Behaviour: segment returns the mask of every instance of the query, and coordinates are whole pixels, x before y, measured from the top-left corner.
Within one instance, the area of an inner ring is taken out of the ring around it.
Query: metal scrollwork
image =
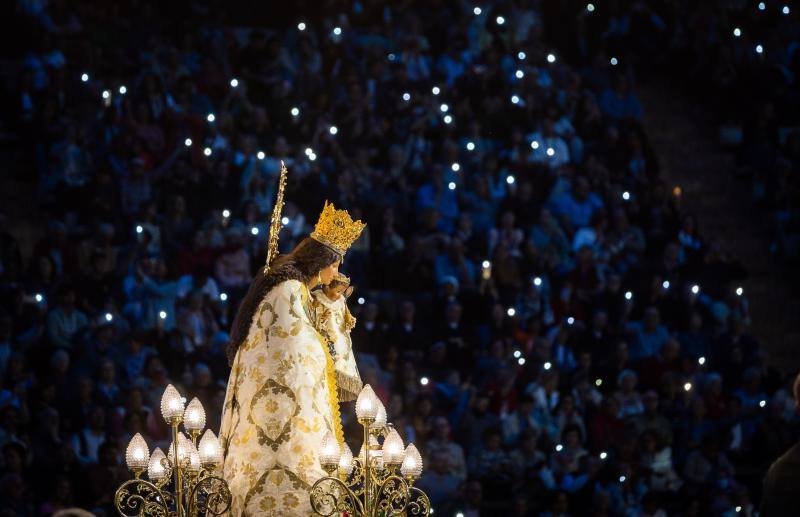
[[[419,515],[426,516],[430,514],[431,504],[427,495],[420,489],[413,486],[409,488],[409,495],[410,499],[407,506],[407,514],[414,515],[414,516]]]
[[[120,514],[125,517],[142,517],[146,516],[165,517],[169,517],[170,513],[167,501],[165,501],[160,490],[153,484],[147,481],[140,479],[132,479],[122,484],[117,490],[115,494],[115,504]]]
[[[326,476],[317,481],[312,487],[310,492],[310,496],[312,508],[316,513],[324,517],[330,517],[334,515],[339,515],[343,512],[349,515],[365,515],[361,502],[349,488],[345,483],[338,479],[333,477]]]
[[[232,501],[232,495],[226,482],[220,477],[208,474],[204,471],[195,485],[190,495],[189,500],[194,504],[194,511],[189,514],[198,515],[209,515],[218,516],[227,512],[231,505]]]

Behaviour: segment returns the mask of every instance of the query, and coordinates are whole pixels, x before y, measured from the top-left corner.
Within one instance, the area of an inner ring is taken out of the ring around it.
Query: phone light
[[[761,44],[757,44],[755,48],[755,52],[758,54],[762,54],[764,49],[763,50],[763,46]]]
[[[222,301],[224,302],[228,300],[228,296],[227,293],[222,292],[219,296],[220,301]]]
[[[607,458],[607,452],[603,451],[599,454],[599,458],[602,460],[608,459]]]
[[[516,311],[515,308],[511,307],[509,307],[506,312],[509,317],[513,317],[516,315]]]
[[[561,444],[557,444],[555,447],[556,452],[561,452],[563,449],[563,445]]]
[[[592,3],[588,3],[586,7],[587,12],[591,13],[595,11],[595,7]]]
[[[602,386],[603,382],[601,378],[597,378],[595,381],[595,386],[598,387]]]
[[[365,303],[365,298],[363,297],[359,297],[357,301],[358,304],[360,305],[364,305]]]
[[[446,103],[442,103],[440,106],[440,110],[443,114],[444,113],[448,112],[449,108],[449,107]]]
[[[208,147],[205,147],[203,153],[206,157],[211,156],[212,152],[212,149]]]
[[[575,318],[571,316],[567,318],[567,321],[568,325],[573,325],[575,322]]]
[[[228,209],[223,209],[222,214],[224,218],[229,218],[231,214],[230,210]]]
[[[258,151],[256,155],[256,156],[258,160],[262,160],[265,159],[266,154],[262,151]]]
[[[545,362],[543,365],[544,370],[550,370],[552,367],[552,363],[550,362]]]
[[[135,228],[136,233],[139,234],[143,233],[143,226],[141,225],[137,225]]]
[[[495,22],[496,20],[496,24],[502,26],[505,22],[505,18],[502,16],[497,16]]]
[[[423,377],[420,378],[420,383],[422,386],[426,386],[429,384],[429,380],[428,378],[423,376]]]
[[[631,301],[633,297],[633,293],[631,291],[627,291],[624,296],[626,300]]]
[[[89,74],[85,73],[82,73],[81,76],[81,81],[85,83],[86,82],[88,82],[90,78]]]
[[[553,157],[555,155],[555,151],[554,148],[550,147],[548,147],[546,151],[546,155],[549,157]]]
[[[548,63],[555,63],[556,59],[555,55],[551,53],[549,54],[548,54],[546,58]]]
[[[388,61],[393,62],[396,60],[396,55],[393,53],[389,53],[387,56]]]
[[[474,151],[475,147],[475,146],[474,142],[470,141],[471,142],[467,142],[466,146],[466,150],[469,151]]]
[[[36,293],[34,296],[35,301],[38,303],[42,303],[44,299],[43,295],[40,293]]]
[[[533,150],[534,150],[538,149],[540,145],[538,141],[534,140],[533,140],[530,145]]]
[[[214,113],[209,113],[206,118],[209,123],[211,123],[215,122],[216,118]]]
[[[186,147],[191,147],[192,145],[192,139],[190,138],[186,138],[184,142],[184,143]]]
[[[618,59],[615,57],[611,57],[610,62],[611,65],[613,66],[617,66],[618,64]]]
[[[295,107],[292,107],[290,111],[291,115],[294,117],[298,117],[300,113],[300,112],[299,108]]]
[[[487,269],[491,267],[491,262],[488,260],[484,260],[482,263],[482,267],[485,269]]]
[[[692,384],[689,382],[688,382],[684,384],[684,390],[687,392],[691,391],[692,387]]]
[[[759,407],[764,408],[766,405],[766,400],[761,400],[759,403]]]
[[[700,286],[696,284],[694,284],[691,288],[691,292],[696,295],[697,294],[700,292]]]
[[[446,115],[443,119],[444,123],[449,125],[450,124],[451,124],[453,120],[452,116],[448,115]]]
[[[317,159],[317,155],[314,153],[310,153],[312,154],[308,155],[309,160],[313,162],[314,161]]]
[[[460,170],[460,164],[457,162],[455,162],[451,164],[451,170],[454,172],[459,172]]]
[[[455,182],[449,182],[448,185],[448,189],[452,191],[456,189],[456,185],[457,186]]]
[[[759,2],[758,6],[758,10],[760,11],[764,11],[766,9],[766,5],[765,2],[761,1],[763,2]]]
[[[105,99],[109,99],[111,96],[111,92],[108,90],[104,90],[102,93],[102,98]]]
[[[308,156],[314,153],[312,148],[308,147],[306,149],[305,147],[304,153]]]
[[[670,283],[668,280],[664,280],[662,283],[662,288],[666,290],[670,288]]]
[[[291,222],[290,221],[289,217],[285,216],[283,216],[281,220],[282,225],[286,226],[287,225]]]
[[[239,83],[238,79],[234,78],[232,78],[230,82],[230,86],[234,88],[237,88],[239,84]]]
[[[527,57],[525,52],[523,51],[519,51],[517,55],[517,58],[520,60],[525,60],[526,58]]]
[[[475,16],[479,16],[482,12],[482,9],[479,7],[477,6],[473,8],[473,13]]]
[[[515,350],[513,353],[514,358],[519,358],[523,355],[522,354],[520,350]]]
[[[624,191],[621,196],[623,200],[627,201],[631,199],[630,198],[631,196],[629,191]]]
[[[106,313],[105,315],[105,319],[108,323],[109,322],[113,321],[113,315],[110,313]]]
[[[735,292],[737,296],[742,296],[743,294],[743,288],[740,286],[741,287],[737,287]]]
[[[509,175],[508,177],[507,175],[506,181],[508,185],[513,185],[515,182],[515,178],[513,175]]]
[[[253,236],[257,236],[259,233],[259,229],[255,226],[254,225],[251,229],[251,233]]]
[[[702,366],[706,363],[706,358],[703,356],[702,356],[698,358],[698,363],[701,367]]]
[[[306,24],[303,22],[299,22],[297,26],[297,29],[300,31],[304,31],[306,28]]]
[[[787,15],[791,14],[790,13],[790,8],[788,5],[784,5],[782,8],[782,14]]]
[[[620,483],[624,483],[626,480],[626,476],[622,475],[619,477],[619,481]]]
[[[159,317],[161,320],[165,320],[167,317],[167,312],[162,310],[162,311],[159,312]]]
[[[542,278],[537,276],[533,278],[533,282],[534,286],[539,287],[542,285]]]
[[[336,36],[340,36],[342,33],[342,29],[339,27],[335,27],[333,30],[333,34]]]
[[[338,132],[338,128],[335,126],[331,126],[329,129],[329,133],[332,135],[336,135]]]
[[[515,73],[515,77],[518,79],[522,79],[524,77],[524,73],[522,70],[518,69]]]
[[[524,366],[526,362],[526,359],[523,357],[519,357],[517,361],[520,366]]]
[[[520,102],[520,98],[516,95],[512,95],[511,99],[511,103],[516,105],[517,104]]]
[[[739,27],[735,27],[733,30],[733,35],[738,38],[739,37],[741,37],[742,33],[741,29]]]
[[[407,102],[411,100],[411,94],[407,92],[406,92],[402,94],[402,97],[403,101]]]
[[[433,95],[437,96],[439,95],[441,90],[440,89],[438,86],[433,86],[431,90]]]

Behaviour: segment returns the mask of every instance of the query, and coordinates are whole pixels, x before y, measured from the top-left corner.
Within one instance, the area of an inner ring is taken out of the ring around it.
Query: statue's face
[[[337,277],[338,273],[338,268],[341,262],[337,260],[336,262],[325,268],[321,270],[319,276],[321,281],[323,285],[328,285],[333,279]]]

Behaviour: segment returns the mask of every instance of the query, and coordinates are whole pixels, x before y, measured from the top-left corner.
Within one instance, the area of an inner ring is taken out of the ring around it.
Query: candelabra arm
[[[184,517],[185,513],[183,505],[183,484],[182,473],[183,469],[180,463],[178,451],[179,449],[179,442],[178,442],[180,419],[175,419],[171,422],[173,445],[173,466],[175,489],[175,499],[176,513],[177,517]]]
[[[170,512],[167,503],[167,499],[162,492],[157,486],[150,482],[139,478],[135,478],[127,481],[120,486],[115,493],[114,502],[116,508],[120,516],[127,517],[170,517]]]
[[[326,476],[315,482],[310,491],[310,498],[313,511],[318,515],[325,517],[339,516],[344,513],[350,516],[365,517],[370,514],[365,513],[364,506],[356,493],[352,490],[342,481],[336,477],[332,476]]]

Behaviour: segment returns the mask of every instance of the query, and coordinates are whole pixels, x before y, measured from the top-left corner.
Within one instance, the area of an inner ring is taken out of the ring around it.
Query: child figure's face
[[[344,283],[335,282],[335,285],[323,286],[323,291],[327,297],[333,300],[337,300],[349,290],[351,290],[351,286]]]

